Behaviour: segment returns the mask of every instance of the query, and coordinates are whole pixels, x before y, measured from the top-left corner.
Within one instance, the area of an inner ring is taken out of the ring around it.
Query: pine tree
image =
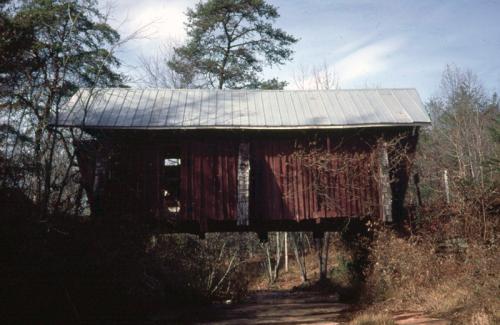
[[[276,7],[267,3],[263,0],[208,0],[187,11],[187,29],[188,39],[185,45],[175,48],[175,57],[168,62],[171,69],[183,76],[183,84],[194,84],[201,78],[206,85],[219,88],[242,88],[258,82],[258,74],[262,72],[264,66],[280,65],[291,59],[293,52],[291,46],[297,42],[296,38],[279,28],[274,27],[273,24],[279,15]]]

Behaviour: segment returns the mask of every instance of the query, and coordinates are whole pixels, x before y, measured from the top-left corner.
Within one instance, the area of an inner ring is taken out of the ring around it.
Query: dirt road
[[[223,324],[227,325],[234,324],[336,324],[344,320],[350,305],[339,303],[336,295],[315,294],[308,292],[268,291],[253,294],[245,301],[241,303],[232,305],[220,305],[215,307],[205,320],[201,321],[202,324]]]
[[[194,310],[182,310],[170,311],[154,319],[163,323],[190,324],[211,324],[224,325],[257,324],[313,324],[320,325],[346,324],[352,317],[355,311],[352,305],[339,303],[337,295],[314,292],[270,291],[265,291],[252,294],[243,301],[238,303],[216,304],[205,308]],[[406,312],[392,315],[396,325],[447,325],[451,322],[429,317],[417,312]]]

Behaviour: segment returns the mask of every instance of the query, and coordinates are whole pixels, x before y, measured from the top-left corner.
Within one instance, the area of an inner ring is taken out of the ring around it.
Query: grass
[[[468,324],[487,325],[497,323],[500,319],[500,301],[497,297],[500,280],[496,272],[500,268],[499,251],[497,245],[488,245],[472,240],[465,251],[441,254],[434,250],[438,243],[428,238],[420,238],[406,239],[400,238],[389,232],[385,231],[379,235],[372,248],[371,257],[372,270],[366,282],[367,286],[366,301],[372,310],[386,309],[392,312],[403,310],[418,310],[438,317],[452,320],[454,324]]]
[[[384,310],[389,314],[405,311],[421,312],[432,317],[451,320],[455,324],[492,325],[500,322],[500,299],[497,298],[500,285],[500,278],[497,271],[500,267],[500,252],[496,243],[485,243],[475,239],[468,239],[468,246],[461,251],[441,252],[438,249],[440,241],[424,234],[402,237],[389,230],[378,230],[378,234],[370,246],[368,266],[364,270],[365,279],[355,275],[356,258],[354,253],[341,244],[338,240],[334,240],[329,256],[329,284],[317,285],[319,271],[316,254],[312,251],[306,259],[310,283],[301,285],[300,274],[294,259],[290,255],[289,272],[282,271],[272,289],[289,290],[293,288],[308,290],[326,289],[339,295],[340,301],[351,303],[365,310],[350,324],[393,324],[392,320],[377,311]],[[267,289],[267,279],[262,275],[252,285],[253,289]]]
[[[349,325],[395,325],[395,323],[392,317],[388,315],[384,314],[376,313],[363,313],[358,315],[353,319],[353,320],[349,322]]]

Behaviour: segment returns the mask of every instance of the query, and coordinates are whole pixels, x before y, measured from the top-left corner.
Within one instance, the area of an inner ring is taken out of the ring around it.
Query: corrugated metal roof
[[[141,89],[107,88],[105,89],[81,89],[69,101],[52,124],[56,126],[95,128],[124,128],[169,129],[202,128],[331,128],[429,124],[430,120],[416,89],[371,89],[349,90],[289,90],[226,90],[204,89]]]

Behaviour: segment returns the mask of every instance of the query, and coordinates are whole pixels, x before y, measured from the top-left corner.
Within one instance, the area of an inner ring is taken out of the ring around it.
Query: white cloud
[[[343,44],[334,48],[330,55],[332,55],[336,57],[341,55],[345,55],[347,53],[351,53],[370,43],[376,36],[374,32],[369,34],[355,39],[355,40],[347,42],[344,41],[344,38],[342,38]]]
[[[338,59],[331,60],[335,63],[328,65],[328,71],[337,79],[339,86],[343,88],[358,87],[380,86],[379,83],[387,79],[387,74],[381,74],[381,72],[388,71],[400,62],[396,60],[396,56],[405,43],[404,38],[393,38],[377,41],[370,41],[373,37],[368,36],[357,39],[338,48],[331,53]],[[306,65],[306,77],[302,84],[305,89],[314,89],[316,85],[312,69],[315,67],[321,69],[321,65],[312,64],[311,66]],[[286,88],[290,89],[294,89],[298,86],[293,82]],[[299,76],[303,73],[300,68],[296,68]]]
[[[128,46],[135,49],[145,51],[156,49],[164,40],[173,39],[183,40],[186,36],[184,23],[186,19],[185,13],[188,7],[192,7],[196,2],[192,0],[185,1],[177,0],[164,1],[146,0],[124,0],[126,1],[111,2],[112,14],[111,25],[119,31],[123,38],[139,31],[139,38],[135,39]],[[102,6],[108,6],[108,2],[101,1]]]
[[[393,55],[401,49],[405,42],[402,38],[392,38],[367,45],[349,54],[338,61],[334,65],[336,71],[340,79],[340,84],[351,83],[369,77],[375,73],[379,73],[388,69],[391,63],[391,56]]]
[[[144,55],[152,55],[156,53],[161,46],[174,41],[181,41],[185,39],[186,35],[185,31],[186,11],[188,7],[193,7],[196,2],[195,0],[170,0],[166,1],[150,0],[100,0],[100,4],[104,12],[109,11],[105,9],[110,7],[109,12],[111,13],[109,23],[114,28],[120,33],[122,40],[126,39],[135,34],[137,34],[129,40],[117,50],[116,55],[121,59],[122,63],[120,71],[131,78],[130,84],[136,84],[140,70],[140,65],[139,56]]]
[[[185,36],[184,24],[185,20],[185,12],[187,8],[187,2],[172,2],[162,3],[152,2],[144,4],[141,0],[138,5],[131,6],[128,13],[129,22],[124,25],[125,29],[125,32],[132,32],[144,26],[148,26],[147,31],[148,37],[152,39],[173,38],[184,38]]]

